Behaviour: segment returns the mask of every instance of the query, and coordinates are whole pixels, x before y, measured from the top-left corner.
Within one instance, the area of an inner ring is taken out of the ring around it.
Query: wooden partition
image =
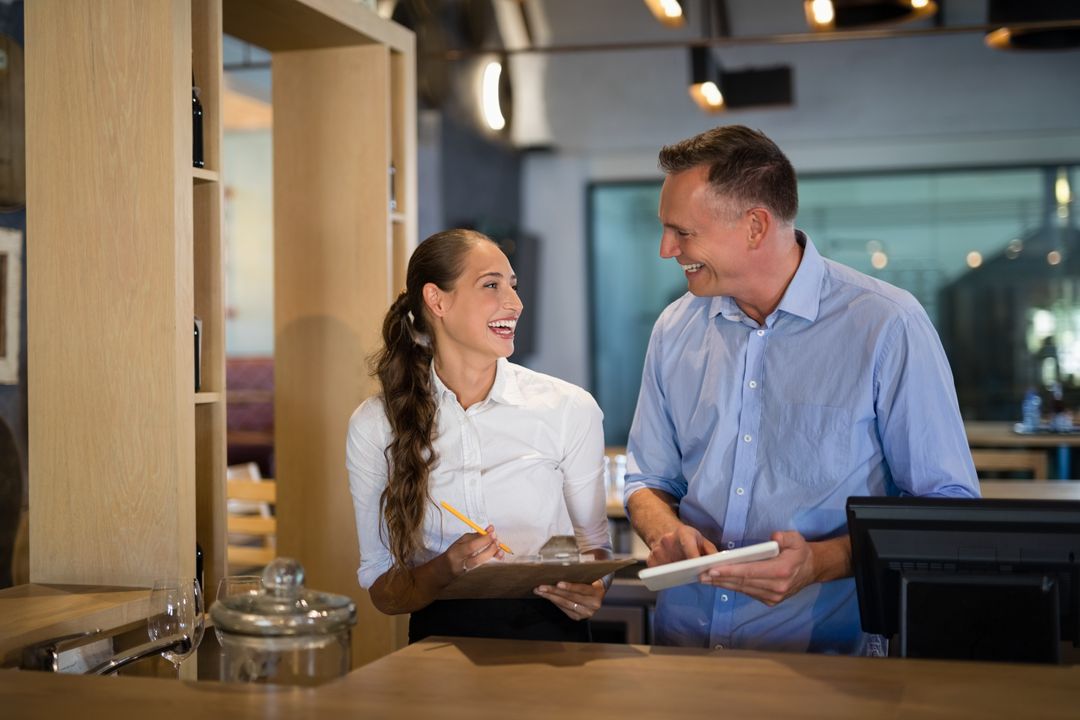
[[[310,587],[352,595],[362,607],[354,655],[357,664],[385,654],[404,642],[404,622],[375,613],[356,582],[358,550],[344,464],[344,437],[349,413],[374,390],[364,364],[377,342],[379,324],[416,240],[415,118],[415,50],[413,34],[354,1],[334,0],[33,0],[25,10],[27,123],[28,295],[30,573],[32,582],[148,587],[157,576],[194,576],[196,539],[203,546],[208,600],[225,568],[225,373],[221,95],[222,31],[267,48],[273,55],[274,88],[277,476],[280,548],[306,565]],[[202,92],[205,168],[192,168],[192,73]],[[194,391],[194,314],[202,318],[202,391]],[[392,157],[397,168],[399,208],[391,214],[388,170]]]
[[[135,3],[36,0],[26,6],[27,147],[28,269],[28,383],[30,507],[30,573],[32,582],[149,586],[156,576],[195,575],[195,402],[192,347],[193,277],[191,131],[191,9],[187,0],[151,0]]]

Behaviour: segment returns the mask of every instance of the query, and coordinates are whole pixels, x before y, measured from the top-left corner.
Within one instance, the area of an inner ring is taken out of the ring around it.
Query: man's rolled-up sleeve
[[[681,453],[677,441],[676,432],[663,382],[663,333],[661,325],[664,319],[663,314],[653,328],[646,355],[638,401],[627,445],[627,465],[624,490],[624,506],[635,492],[647,488],[659,490],[680,500],[687,492],[687,483],[681,471]]]

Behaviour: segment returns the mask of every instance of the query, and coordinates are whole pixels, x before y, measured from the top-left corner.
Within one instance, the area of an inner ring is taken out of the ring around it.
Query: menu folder
[[[628,558],[615,560],[557,561],[490,561],[459,576],[442,590],[437,598],[447,599],[537,598],[533,591],[538,585],[554,585],[561,581],[576,583],[591,583],[617,570],[634,564],[636,560]]]

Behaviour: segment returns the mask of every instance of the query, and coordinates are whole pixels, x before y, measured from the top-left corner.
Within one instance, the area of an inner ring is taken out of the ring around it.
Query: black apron
[[[588,620],[577,621],[570,618],[547,599],[483,599],[478,600],[436,600],[426,607],[411,614],[409,628],[409,642],[414,643],[433,635],[484,638],[586,642],[591,640]]]

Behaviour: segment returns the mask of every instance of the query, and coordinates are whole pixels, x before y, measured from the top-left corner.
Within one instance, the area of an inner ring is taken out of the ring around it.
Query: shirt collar
[[[812,322],[817,319],[821,296],[821,289],[825,271],[824,261],[807,235],[800,230],[796,230],[796,240],[804,249],[800,265],[785,292],[778,307],[779,310],[804,318]]]
[[[524,397],[521,391],[516,374],[508,361],[504,357],[497,360],[495,381],[487,397],[483,402],[491,401],[509,405],[521,405],[524,401]],[[456,395],[441,379],[435,369],[433,360],[430,367],[431,380],[436,398],[451,398],[457,402]]]
[[[822,282],[824,275],[824,261],[807,235],[803,231],[795,229],[796,240],[804,249],[800,264],[785,292],[777,309],[806,319],[812,322],[816,319],[819,308]],[[741,320],[746,316],[732,296],[718,296],[713,298],[710,304],[709,317],[714,318],[721,314],[731,320]]]

